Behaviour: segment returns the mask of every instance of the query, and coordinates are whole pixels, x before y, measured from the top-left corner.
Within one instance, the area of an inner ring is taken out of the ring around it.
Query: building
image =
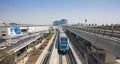
[[[57,20],[53,22],[53,26],[57,26],[65,24],[69,24],[68,23],[66,19],[62,19],[58,21],[59,20]]]
[[[60,21],[60,25],[65,24],[67,24],[67,20],[65,19],[61,19]]]
[[[58,22],[57,20],[53,22],[53,24],[54,26],[58,26],[59,24],[59,20]]]
[[[0,26],[0,37],[11,36],[21,34],[21,31],[19,27],[7,26]]]
[[[21,31],[20,27],[17,26],[13,26],[1,21],[0,22],[0,37],[2,38],[11,36],[20,35],[21,35]]]
[[[0,36],[1,40],[3,37],[5,39],[19,36],[30,33],[40,32],[41,31],[45,31],[50,30],[48,29],[52,26],[44,25],[24,25],[13,23],[7,24],[1,21],[0,22]]]

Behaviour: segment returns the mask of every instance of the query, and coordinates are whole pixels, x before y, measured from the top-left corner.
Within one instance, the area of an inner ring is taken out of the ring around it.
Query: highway
[[[37,37],[38,36],[40,35],[31,35],[33,36],[29,35],[25,35],[28,36],[26,38],[22,38],[14,44],[13,44],[10,46],[9,46],[6,48],[2,50],[0,50],[0,53],[7,52],[10,50],[15,48],[23,44],[28,42],[28,41],[33,39]],[[19,38],[18,37],[18,39],[19,39]]]

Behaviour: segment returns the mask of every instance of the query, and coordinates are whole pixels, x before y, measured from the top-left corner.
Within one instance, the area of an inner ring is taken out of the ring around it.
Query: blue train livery
[[[68,38],[62,29],[59,29],[58,35],[59,33],[58,38],[59,39],[58,46],[58,52],[61,53],[59,52],[63,53],[67,53],[67,52],[69,49],[69,39]]]

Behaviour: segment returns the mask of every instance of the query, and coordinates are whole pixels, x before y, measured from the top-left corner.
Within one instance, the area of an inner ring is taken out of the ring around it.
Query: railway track
[[[57,54],[59,55],[57,59],[58,59],[59,62],[57,63],[62,64],[77,64],[73,54],[71,50],[70,50],[65,54]],[[57,42],[57,36],[56,36],[55,40],[54,38],[52,45],[51,43],[49,50],[48,48],[48,53],[46,53],[46,56],[45,54],[43,61],[39,64],[49,64],[50,58],[52,53],[52,49],[53,49],[55,44],[57,44],[57,43],[53,43],[56,41]]]
[[[62,55],[59,55],[59,64],[63,64],[62,59]]]
[[[84,64],[97,64],[98,62],[94,57],[89,54],[88,54],[87,50],[80,45],[78,45],[80,44],[76,42],[78,41],[74,40],[74,38],[69,34],[67,34],[67,35],[71,41],[72,43],[70,44],[74,45],[76,52],[77,50],[78,57],[80,55],[81,56],[83,60],[82,60]]]
[[[47,54],[44,59],[44,61],[40,64],[50,64],[48,62],[50,55],[51,54]]]
[[[43,60],[44,61],[40,64],[49,64],[50,57],[51,55],[54,43],[52,43],[48,51],[48,52]]]
[[[71,50],[70,50],[64,55],[59,54],[59,64],[77,64],[73,54]]]
[[[39,64],[49,64],[49,61],[52,53],[53,47],[56,41],[57,37],[57,34],[53,40],[52,44],[51,44],[49,49],[48,50],[48,51],[44,57],[43,61]]]
[[[67,63],[68,64],[77,64],[73,54],[71,50],[70,49],[66,55]]]

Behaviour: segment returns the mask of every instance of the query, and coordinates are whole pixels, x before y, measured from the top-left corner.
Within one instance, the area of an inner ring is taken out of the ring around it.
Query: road
[[[29,41],[30,40],[31,40],[39,35],[33,35],[35,36],[28,37],[24,39],[19,40],[17,43],[13,44],[5,49],[4,50],[0,50],[0,53],[6,52],[16,47]],[[29,36],[28,34],[27,36]]]

